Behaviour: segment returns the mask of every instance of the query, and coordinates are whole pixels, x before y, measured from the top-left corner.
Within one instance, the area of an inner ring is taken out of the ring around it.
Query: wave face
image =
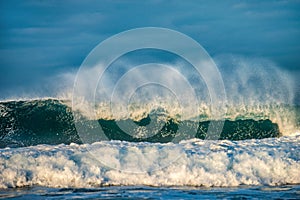
[[[20,187],[37,185],[51,187],[94,187],[116,185],[182,186],[204,186],[208,187],[217,186],[264,185],[300,184],[300,135],[286,136],[278,138],[270,138],[258,140],[231,141],[227,140],[205,140],[195,139],[183,141],[178,144],[170,143],[165,144],[159,143],[149,143],[143,142],[139,143],[119,141],[104,141],[91,144],[78,145],[78,144],[52,146],[48,145],[41,145],[28,147],[0,149],[0,188]],[[99,155],[100,159],[95,159],[95,154]]]
[[[37,100],[17,101],[0,102],[0,147],[18,147],[35,145],[40,144],[59,144],[64,143],[66,144],[75,143],[82,144],[81,140],[76,131],[73,114],[69,105],[68,107],[69,102],[56,99],[41,99]],[[88,123],[92,121],[97,121],[106,136],[110,140],[122,140],[134,142],[171,142],[176,137],[187,139],[197,138],[205,140],[210,122],[218,120],[211,119],[205,114],[199,116],[198,120],[190,120],[186,119],[181,121],[165,112],[153,112],[149,110],[148,113],[143,112],[143,117],[138,119],[122,118],[114,119],[103,115],[96,119],[90,119],[80,112],[76,113],[81,116],[76,123]],[[224,126],[219,139],[238,140],[277,137],[282,135],[282,131],[278,125],[277,121],[262,115],[261,111],[255,114],[253,110],[248,116],[239,114],[231,117],[228,115],[224,123]],[[155,133],[148,134],[143,128],[153,121],[162,123],[164,125]],[[121,124],[132,124],[133,122],[139,128],[130,130],[134,133],[129,135],[118,126]],[[92,138],[96,138],[97,130],[92,127],[89,131],[90,143],[98,142]],[[197,130],[192,135],[190,130]],[[275,111],[269,110],[268,112],[272,113]]]
[[[55,144],[75,142],[79,142],[73,123],[72,113],[68,107],[62,104],[59,100],[51,99],[45,100],[17,101],[2,102],[0,105],[1,112],[0,121],[0,146],[4,147],[9,146],[13,146],[17,147],[22,146],[27,146],[39,144]]]

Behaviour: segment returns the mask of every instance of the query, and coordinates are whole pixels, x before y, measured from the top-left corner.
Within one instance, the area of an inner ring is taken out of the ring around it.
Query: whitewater
[[[69,145],[42,145],[20,148],[9,148],[1,149],[0,164],[1,173],[0,188],[32,186],[36,185],[50,187],[72,187],[79,188],[107,186],[137,185],[160,186],[202,186],[206,187],[252,185],[267,185],[274,186],[300,183],[300,133],[293,136],[258,140],[232,141],[225,140],[219,141],[214,141],[195,139],[183,141],[178,144],[171,143],[161,144],[157,143],[153,144],[144,142],[136,143],[121,141],[106,141],[89,144],[78,145],[73,143]],[[95,159],[95,154],[100,157]]]

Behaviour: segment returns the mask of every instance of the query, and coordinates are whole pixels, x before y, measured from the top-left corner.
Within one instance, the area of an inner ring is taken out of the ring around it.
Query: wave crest
[[[76,131],[73,115],[78,115],[76,119],[76,123],[89,123],[89,121],[97,121],[108,138],[108,139],[134,141],[137,142],[145,141],[152,142],[170,142],[174,137],[179,135],[183,139],[199,138],[205,139],[210,122],[219,120],[210,117],[208,106],[203,106],[199,109],[203,111],[201,115],[186,119],[181,118],[180,113],[176,112],[178,108],[171,107],[167,108],[160,105],[162,104],[155,104],[161,106],[156,108],[152,105],[135,106],[135,115],[117,116],[114,119],[104,106],[97,110],[97,116],[77,110],[73,111],[69,106],[71,101],[54,99],[16,101],[0,102],[0,143],[1,147],[12,146],[26,146],[40,144],[81,143],[81,140]],[[284,106],[273,105],[252,107],[242,106],[229,109],[224,119],[225,123],[219,139],[239,140],[244,139],[275,137],[282,135],[290,135],[297,132],[299,125],[293,116],[299,116],[299,107]],[[129,134],[125,131],[119,128],[119,123],[123,123],[134,134]],[[151,123],[158,124],[162,124],[159,129],[147,129],[147,125]],[[91,138],[96,137],[91,133],[89,133]],[[131,127],[132,121],[135,126]],[[96,140],[91,140],[91,142],[96,142]],[[95,135],[97,131],[93,131]]]

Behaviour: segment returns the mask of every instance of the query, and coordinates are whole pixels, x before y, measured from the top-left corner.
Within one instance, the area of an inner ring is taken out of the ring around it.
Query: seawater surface
[[[40,199],[89,199],[217,199],[215,198],[222,199],[299,199],[300,195],[300,185],[286,185],[284,186],[251,186],[229,187],[215,187],[211,188],[199,187],[161,187],[139,186],[115,186],[96,188],[58,188],[36,187],[14,189],[0,190],[0,198],[5,199],[9,198],[14,199],[33,199],[31,200]]]
[[[250,198],[263,199],[273,198],[300,199],[300,149],[299,116],[297,112],[293,116],[290,111],[299,109],[286,106],[273,106],[249,108],[245,107],[238,112],[234,110],[226,117],[223,130],[219,140],[206,140],[207,123],[215,119],[210,119],[208,114],[199,117],[199,121],[188,120],[180,121],[162,109],[155,110],[155,115],[151,110],[138,119],[121,119],[101,118],[91,119],[82,115],[78,123],[87,123],[92,120],[99,122],[109,140],[86,143],[81,142],[75,128],[70,108],[67,104],[56,99],[42,99],[44,100],[8,101],[0,103],[1,124],[0,141],[0,198],[39,199],[100,198],[105,199],[143,198],[166,199],[183,198],[187,199],[208,198],[226,198],[231,199]],[[162,120],[165,124],[154,137],[143,137],[149,133],[142,128],[151,122],[156,122]],[[139,128],[132,130],[142,137],[131,137],[116,126],[120,122],[127,124],[134,123]],[[182,140],[176,142],[172,141],[176,133],[184,136]],[[196,128],[196,134],[189,136],[188,131]],[[185,132],[179,132],[178,126],[186,126]],[[96,132],[87,132],[88,136],[92,138]]]

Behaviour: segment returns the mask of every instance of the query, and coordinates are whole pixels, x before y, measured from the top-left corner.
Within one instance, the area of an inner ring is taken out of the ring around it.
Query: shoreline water
[[[29,199],[33,200],[38,199],[69,199],[73,198],[90,199],[100,198],[101,199],[179,199],[200,199],[198,198],[207,199],[253,199],[251,198],[260,199],[298,199],[300,196],[300,184],[296,185],[272,186],[250,186],[228,187],[214,187],[210,188],[202,187],[160,187],[138,186],[114,186],[95,188],[51,188],[35,186],[36,187],[29,187],[10,189],[0,189],[0,199]]]

